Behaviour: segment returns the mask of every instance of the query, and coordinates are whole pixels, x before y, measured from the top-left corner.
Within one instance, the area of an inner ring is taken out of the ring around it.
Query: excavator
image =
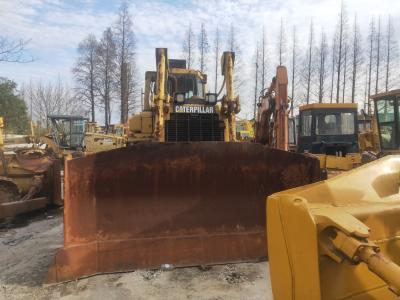
[[[271,136],[265,143],[236,142],[235,116],[240,110],[239,97],[235,94],[233,79],[235,56],[233,52],[224,52],[221,59],[221,68],[224,81],[219,94],[207,93],[207,75],[195,70],[186,68],[186,61],[168,59],[167,48],[156,48],[156,71],[145,72],[144,110],[129,119],[128,146],[65,161],[64,238],[64,246],[57,253],[47,275],[46,282],[59,282],[99,273],[134,270],[140,268],[158,268],[165,264],[178,267],[254,261],[264,260],[267,255],[265,240],[266,232],[265,197],[279,191],[319,181],[322,176],[317,159],[300,154],[289,152],[285,141],[287,109],[280,101],[286,102],[287,82],[282,82],[280,73],[287,70],[281,66],[269,90],[269,100],[276,103],[273,114],[283,127],[277,125],[270,130]]]
[[[285,151],[289,151],[289,122],[288,111],[289,103],[287,87],[288,81],[287,70],[285,66],[277,66],[276,75],[272,80],[270,86],[262,96],[257,104],[258,108],[257,119],[255,123],[255,141],[262,144],[269,145],[275,148]]]

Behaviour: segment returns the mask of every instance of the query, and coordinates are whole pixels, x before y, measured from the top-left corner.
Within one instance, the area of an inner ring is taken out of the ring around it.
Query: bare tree
[[[326,35],[323,29],[321,31],[321,35],[320,44],[318,48],[318,55],[319,60],[317,69],[318,79],[318,100],[320,104],[321,102],[322,104],[325,93],[325,81],[327,76],[326,65],[326,61],[328,53],[328,47],[326,39]]]
[[[182,48],[184,57],[186,59],[188,69],[193,68],[195,60],[195,37],[193,32],[191,23],[190,22],[188,28],[185,34]]]
[[[359,74],[359,67],[360,69],[363,62],[362,49],[361,42],[362,40],[360,31],[357,20],[357,16],[355,14],[353,27],[352,44],[352,59],[351,57],[352,62],[351,81],[352,79],[351,86],[351,102],[354,103],[355,101],[356,89],[358,76]]]
[[[376,63],[375,68],[376,66],[375,89],[375,93],[378,93],[379,87],[380,62],[381,56],[381,51],[380,53],[381,47],[381,19],[379,15],[378,20],[378,27],[376,37]]]
[[[111,107],[112,97],[116,87],[115,72],[117,68],[117,61],[116,59],[117,55],[116,46],[114,42],[113,34],[110,27],[104,31],[102,38],[99,43],[97,50],[98,62],[97,75],[96,73],[97,79],[96,88],[101,98],[104,110],[104,121],[107,131],[111,121]]]
[[[54,83],[50,82],[46,83],[40,82],[35,82],[31,81],[29,84],[25,84],[21,93],[24,97],[25,102],[31,107],[31,112],[32,118],[38,121],[42,124],[46,124],[47,128],[49,125],[47,117],[50,115],[61,114],[80,114],[84,113],[81,108],[81,106],[76,103],[76,99],[72,94],[69,88],[59,79]]]
[[[294,25],[293,27],[293,31],[292,50],[292,62],[291,91],[291,98],[290,109],[291,115],[293,118],[294,110],[294,100],[295,96],[294,96],[296,81],[297,63],[296,59],[298,55],[297,50],[297,49],[296,29]]]
[[[348,57],[349,47],[347,41],[346,41],[343,48],[344,57],[343,60],[343,74],[342,93],[342,100],[343,104],[345,102],[346,88],[347,79],[348,69]]]
[[[278,46],[279,60],[279,65],[282,65],[283,63],[286,52],[286,44],[285,33],[283,25],[283,20],[281,17],[279,36]]]
[[[200,56],[199,59],[200,70],[202,73],[206,72],[208,59],[209,46],[206,28],[204,23],[202,23],[199,35],[198,42],[198,48]]]
[[[364,111],[370,113],[368,112],[369,108],[368,88],[369,87],[368,83],[368,79],[369,71],[368,73],[369,68],[369,64],[366,64],[365,68],[365,79],[364,96]]]
[[[367,113],[369,114],[371,113],[370,98],[371,94],[372,74],[372,67],[373,59],[375,54],[374,50],[375,30],[374,18],[372,16],[370,24],[370,28],[368,40],[369,46],[369,54],[368,73],[368,88],[367,109]]]
[[[332,46],[331,59],[332,57],[331,66],[331,76],[330,95],[330,103],[334,102],[333,101],[334,83],[335,75],[336,57],[336,52],[337,44],[336,46],[337,40],[335,36],[333,39]]]
[[[344,48],[346,44],[347,34],[346,28],[347,26],[347,20],[346,13],[344,8],[343,1],[342,1],[340,14],[339,17],[338,29],[336,34],[338,48],[337,49],[337,66],[336,70],[337,74],[336,95],[336,102],[339,103],[340,92],[340,86],[341,76],[342,66],[344,59],[344,55],[345,53]]]
[[[97,95],[95,87],[96,85],[96,69],[98,61],[97,60],[97,50],[98,44],[96,39],[94,35],[90,34],[79,44],[78,48],[78,52],[79,56],[72,70],[75,80],[76,84],[75,91],[76,91],[75,95],[84,105],[89,107],[92,122],[95,122],[96,99]]]
[[[214,43],[214,50],[215,68],[215,87],[214,92],[217,93],[218,85],[218,72],[220,60],[220,48],[221,38],[220,34],[219,27],[217,26],[215,34]]]
[[[306,101],[308,105],[310,100],[311,81],[313,65],[313,60],[312,62],[313,57],[313,53],[314,35],[313,23],[312,20],[310,24],[309,39],[309,48],[306,61],[306,76],[305,81],[306,79]]]
[[[238,91],[239,92],[243,86],[244,82],[243,70],[242,69],[241,50],[240,45],[237,40],[236,31],[236,29],[232,23],[230,26],[227,43],[227,47],[230,51],[235,53],[235,64],[234,81],[234,85],[235,87]]]
[[[26,48],[30,41],[21,39],[17,40],[11,40],[3,36],[0,36],[0,62],[13,62],[22,63],[33,62],[33,56],[26,56]]]
[[[397,59],[398,57],[397,46],[397,42],[395,39],[394,30],[392,20],[390,14],[388,17],[388,21],[386,33],[386,44],[385,71],[385,91],[387,92],[391,87],[391,78],[392,73],[391,71],[394,65],[394,63]]]
[[[266,71],[267,64],[266,59],[267,61],[267,52],[266,43],[265,28],[263,25],[262,29],[262,33],[261,52],[261,87],[263,91],[266,87],[265,85],[266,83],[267,69]]]
[[[133,30],[133,24],[132,17],[129,11],[129,6],[127,2],[123,1],[119,9],[118,18],[113,27],[113,35],[116,49],[117,65],[118,66],[116,74],[117,78],[117,85],[120,98],[120,123],[127,123],[130,109],[136,108],[136,100],[138,92],[137,76],[136,71],[136,45],[135,36]]]

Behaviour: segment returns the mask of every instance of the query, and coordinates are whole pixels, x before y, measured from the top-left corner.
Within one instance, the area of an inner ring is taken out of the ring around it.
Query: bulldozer
[[[274,299],[279,300],[291,299],[295,300],[366,299],[398,299],[400,295],[400,195],[399,190],[400,156],[390,156],[390,155],[324,181],[280,192],[267,198],[267,228],[269,263]]]
[[[299,129],[297,149],[298,153],[311,153],[319,158],[321,167],[330,170],[337,170],[346,171],[352,169],[361,164],[361,155],[359,147],[357,110],[357,103],[313,103],[300,106],[299,111]]]
[[[126,143],[126,136],[123,125],[117,125],[112,128],[106,133],[102,131],[96,122],[89,122],[87,118],[81,116],[67,115],[49,115],[48,118],[51,128],[50,133],[40,138],[40,142],[47,145],[47,148],[54,152],[56,156],[61,159],[70,154],[81,156],[85,154],[90,154],[102,151],[105,151],[117,148],[124,147]],[[110,130],[115,128],[115,130]]]
[[[20,214],[43,208],[51,204],[61,204],[61,191],[60,164],[59,160],[53,158],[53,156],[45,150],[34,148],[9,151],[4,151],[3,128],[3,118],[0,117],[0,216],[0,220]]]
[[[64,238],[64,246],[57,253],[48,273],[47,282],[66,281],[93,274],[120,271],[128,271],[140,268],[158,268],[165,264],[178,267],[219,264],[263,260],[267,255],[265,240],[265,196],[289,188],[315,182],[321,179],[318,159],[280,149],[288,146],[284,141],[263,144],[236,142],[236,115],[240,109],[239,97],[235,93],[233,84],[234,52],[224,52],[221,59],[221,68],[224,79],[221,92],[225,89],[224,96],[207,92],[207,76],[199,71],[186,68],[185,60],[169,60],[166,48],[156,48],[156,71],[146,72],[144,104],[144,111],[131,117],[129,121],[128,146],[65,161]],[[282,106],[280,112],[287,115]]]

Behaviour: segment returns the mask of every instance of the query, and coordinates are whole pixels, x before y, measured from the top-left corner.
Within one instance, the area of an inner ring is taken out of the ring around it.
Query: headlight
[[[217,101],[217,94],[213,93],[207,93],[206,96],[206,102],[211,104],[215,104]]]
[[[183,94],[176,94],[175,97],[176,102],[181,103],[183,103],[185,99],[185,95]]]

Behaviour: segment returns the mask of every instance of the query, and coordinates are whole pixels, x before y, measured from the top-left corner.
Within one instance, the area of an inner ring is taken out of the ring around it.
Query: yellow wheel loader
[[[144,111],[130,118],[129,146],[65,161],[64,247],[58,251],[48,274],[47,282],[63,281],[98,273],[133,270],[139,268],[158,268],[165,263],[178,267],[264,260],[267,254],[265,242],[265,196],[292,187],[299,186],[320,180],[321,176],[318,159],[294,153],[256,143],[236,143],[235,115],[240,111],[239,98],[234,94],[233,82],[234,52],[225,52],[222,57],[222,71],[226,93],[222,96],[207,92],[207,76],[198,71],[187,69],[185,61],[168,59],[167,49],[159,48],[156,53],[157,72],[146,72]],[[286,107],[282,106],[280,111],[284,120]]]

